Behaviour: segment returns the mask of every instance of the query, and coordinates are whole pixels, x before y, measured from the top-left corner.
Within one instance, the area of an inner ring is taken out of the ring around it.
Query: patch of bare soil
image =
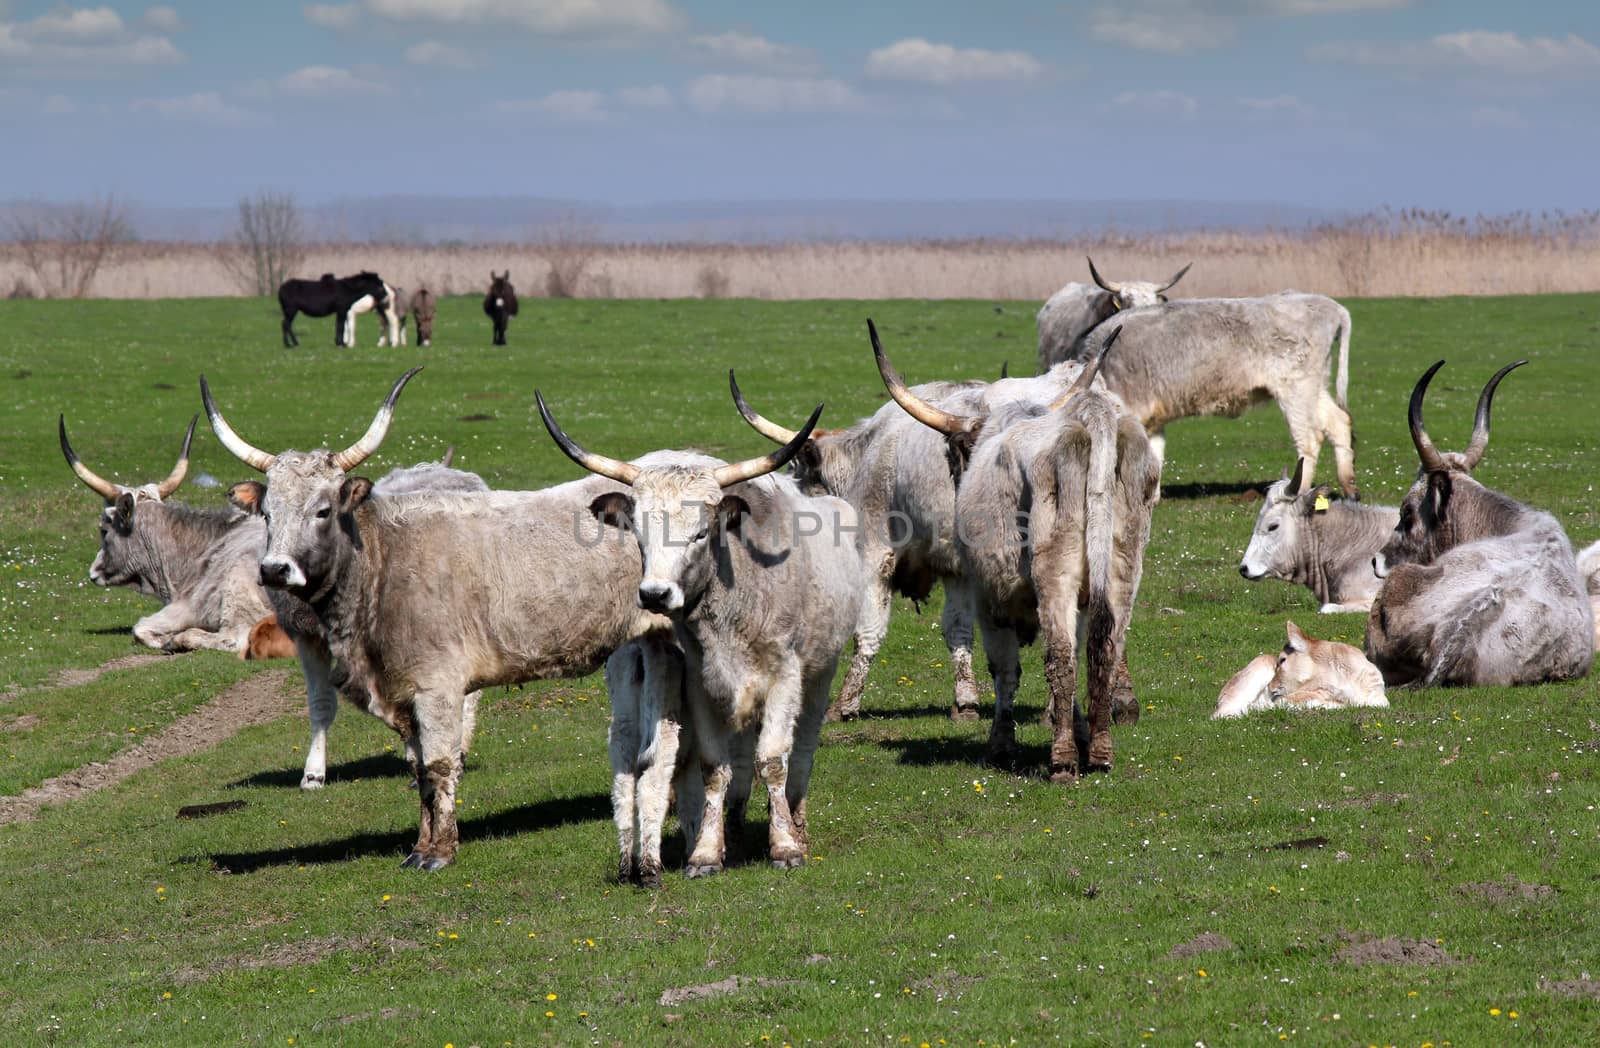
[[[914,990],[933,993],[938,1002],[958,995],[964,988],[976,984],[980,981],[977,977],[961,975],[954,971],[945,971],[913,981],[908,985]]]
[[[1584,998],[1600,1002],[1600,980],[1585,977],[1576,979],[1564,980],[1556,982],[1542,981],[1539,987],[1545,992],[1567,997]]]
[[[1370,964],[1425,966],[1446,966],[1458,962],[1436,943],[1421,940],[1386,937],[1379,939],[1341,931],[1339,938],[1346,944],[1334,954],[1334,959],[1359,967]]]
[[[361,953],[377,959],[384,959],[400,952],[423,948],[420,944],[406,940],[391,939],[386,941],[370,942],[336,936],[268,944],[256,953],[218,959],[199,966],[180,968],[172,974],[173,981],[182,984],[191,984],[205,981],[225,972],[289,968],[318,963],[337,953]]]
[[[1205,953],[1231,950],[1236,947],[1229,939],[1222,935],[1214,933],[1201,933],[1189,941],[1175,945],[1169,952],[1168,957],[1172,959],[1183,959]]]
[[[66,669],[59,671],[45,684],[26,688],[12,688],[0,694],[0,702],[8,701],[26,694],[59,688],[79,686],[92,683],[108,673],[120,670],[136,668],[154,663],[175,656],[169,653],[139,652],[116,657],[92,669]]]
[[[0,731],[11,732],[19,732],[28,730],[36,726],[40,722],[36,714],[24,714],[17,716],[0,719]]]
[[[664,1006],[670,1006],[732,994],[754,987],[761,988],[788,985],[793,981],[740,976],[735,975],[716,982],[668,989],[661,994],[657,1004]]]
[[[1527,883],[1509,877],[1505,882],[1477,882],[1460,884],[1456,889],[1459,893],[1473,899],[1496,904],[1540,901],[1554,894],[1555,889],[1550,885]]]
[[[298,708],[284,690],[290,674],[280,670],[257,674],[240,682],[142,742],[104,762],[93,762],[57,776],[16,796],[0,798],[0,825],[33,819],[41,808],[69,801],[119,783],[139,771],[164,761],[204,751],[248,727],[267,723]]]

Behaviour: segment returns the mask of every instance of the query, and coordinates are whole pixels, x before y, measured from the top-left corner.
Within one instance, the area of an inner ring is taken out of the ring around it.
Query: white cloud
[[[1117,8],[1099,8],[1091,14],[1091,35],[1098,40],[1144,51],[1172,54],[1222,46],[1233,42],[1238,35],[1232,20],[1204,12],[1158,11]]]
[[[1312,47],[1306,54],[1315,60],[1371,67],[1390,68],[1409,73],[1441,72],[1467,74],[1485,74],[1546,79],[1600,76],[1600,47],[1573,33],[1562,37],[1522,37],[1515,33],[1478,30],[1441,34],[1420,42],[1362,42],[1334,43]]]
[[[181,18],[175,9],[167,5],[156,5],[147,9],[144,14],[142,20],[145,25],[152,29],[165,32],[179,32],[185,28]]]
[[[666,86],[658,84],[644,87],[621,88],[615,94],[619,103],[630,108],[646,110],[663,110],[672,108],[675,104],[672,93]]]
[[[358,25],[363,17],[360,8],[355,4],[307,4],[302,9],[303,16],[312,24],[325,28],[343,31],[351,29]]]
[[[113,9],[104,6],[93,8],[61,7],[25,22],[0,21],[0,72],[24,70],[37,73],[72,74],[99,74],[126,67],[175,64],[183,61],[184,55],[164,36],[134,34]]]
[[[68,115],[76,112],[78,108],[75,102],[65,96],[58,94],[52,94],[45,98],[42,105],[42,112],[46,115]]]
[[[76,9],[62,7],[16,26],[18,34],[24,39],[42,42],[49,41],[84,43],[110,41],[122,35],[125,27],[120,16],[110,7]]]
[[[853,88],[839,80],[828,78],[796,78],[714,74],[700,77],[691,82],[685,90],[685,96],[690,106],[703,113],[734,111],[761,113],[795,112],[800,113],[855,111],[864,108],[864,100]]]
[[[1353,13],[1373,11],[1396,10],[1413,6],[1418,0],[1256,0],[1255,5],[1268,13],[1291,16]]]
[[[475,69],[480,63],[474,55],[462,48],[432,40],[424,40],[407,48],[404,53],[404,57],[407,62],[416,65],[458,69]]]
[[[250,117],[249,113],[226,102],[219,93],[209,91],[176,97],[135,99],[129,107],[136,112],[149,112],[171,119],[230,125],[239,125],[247,122]]]
[[[485,27],[489,29],[518,29],[549,35],[596,35],[600,34],[653,35],[674,31],[687,23],[683,13],[665,0],[361,0],[360,7],[365,13],[397,22],[421,22],[441,25]],[[329,17],[324,9],[319,15]]]
[[[1198,111],[1199,105],[1196,99],[1185,93],[1167,90],[1131,91],[1120,93],[1112,99],[1112,104],[1120,108],[1152,115],[1191,115]]]
[[[1037,79],[1045,67],[1035,58],[1023,51],[996,51],[972,48],[965,49],[920,38],[906,38],[869,53],[866,65],[867,74],[876,78],[932,84],[984,81],[1027,81]]]
[[[1299,117],[1309,116],[1312,112],[1311,107],[1293,94],[1279,94],[1274,96],[1260,97],[1242,97],[1238,101],[1241,106],[1253,113],[1264,115],[1285,115]]]
[[[603,93],[591,90],[559,90],[535,99],[507,101],[499,103],[498,108],[506,112],[540,114],[561,123],[600,123],[610,118],[605,106],[606,97]]]
[[[281,92],[295,95],[316,96],[381,93],[387,90],[383,85],[344,68],[317,65],[305,67],[285,75],[276,82],[276,86]]]
[[[815,53],[809,48],[778,44],[756,35],[730,31],[721,34],[690,36],[682,45],[684,56],[693,61],[707,63],[727,63],[756,67],[767,73],[807,74],[819,69]]]

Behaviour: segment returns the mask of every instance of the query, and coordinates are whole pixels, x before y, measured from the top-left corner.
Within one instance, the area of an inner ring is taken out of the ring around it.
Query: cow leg
[[[640,772],[637,789],[637,805],[639,816],[639,883],[646,888],[660,888],[662,883],[661,842],[683,737],[681,691],[681,665],[674,660],[668,665],[661,665],[662,659],[652,657],[646,662],[649,668],[645,687],[653,691],[658,700],[644,703],[655,715],[655,739],[651,760]],[[694,798],[686,798],[681,803],[689,803]]]
[[[160,650],[167,650],[175,637],[193,625],[193,614],[186,602],[179,601],[167,605],[156,612],[137,621],[132,630],[134,638],[140,643],[148,647]]]
[[[821,725],[833,674],[831,670],[807,682],[802,693],[802,706],[795,724],[787,780],[787,795],[794,835],[804,853],[808,855],[810,850],[809,832],[806,817],[806,798],[820,736]]]
[[[1014,629],[998,627],[985,618],[981,625],[989,670],[992,676],[995,695],[994,719],[985,752],[986,764],[1002,767],[1013,767],[1020,753],[1015,736],[1014,696],[1020,681],[1020,659],[1018,639]]]
[[[972,658],[976,596],[972,584],[964,578],[951,577],[944,580],[945,603],[941,618],[942,633],[950,655],[954,678],[954,694],[950,717],[954,721],[974,721],[978,719],[979,698]]]
[[[1111,714],[1113,725],[1132,725],[1137,723],[1140,717],[1141,708],[1132,683],[1126,660],[1126,647],[1118,660],[1115,675],[1112,682],[1112,703]]]
[[[731,732],[720,720],[697,681],[690,675],[685,687],[689,716],[693,725],[704,795],[699,830],[686,863],[685,875],[692,878],[712,875],[723,871],[725,854],[724,808],[732,775],[731,760],[729,754]]]
[[[1156,427],[1147,432],[1149,443],[1159,469],[1164,462],[1164,456],[1165,440],[1164,427]]]
[[[615,653],[606,663],[605,676],[610,708],[608,747],[613,778],[612,791],[613,815],[618,835],[618,881],[626,885],[636,877],[637,844],[636,771],[640,750],[639,693],[643,683],[643,653],[638,645],[629,645]]]
[[[297,638],[295,644],[306,687],[306,698],[311,731],[311,736],[300,787],[304,790],[321,789],[326,781],[327,732],[335,718],[338,706],[336,690],[331,682],[331,661],[327,652],[319,646]]]
[[[467,692],[463,699],[460,757],[464,767],[466,757],[470,751],[472,741],[475,731],[479,703],[482,695],[481,691]]]
[[[418,763],[418,793],[422,812],[417,846],[403,864],[429,873],[453,863],[459,843],[459,831],[455,809],[455,795],[461,772],[461,709],[466,691],[458,684],[427,691],[418,691],[413,700],[417,723],[415,751]]]
[[[806,852],[795,836],[789,799],[788,782],[789,765],[803,693],[798,664],[786,668],[782,678],[774,682],[768,694],[755,751],[755,768],[767,789],[769,802],[769,857],[774,868],[792,868],[805,864]]]
[[[870,581],[868,591],[864,597],[855,634],[854,653],[837,698],[827,710],[826,721],[852,720],[859,716],[861,698],[869,671],[887,632],[891,612],[894,553],[888,550],[879,559],[879,569]]]
[[[1326,391],[1315,391],[1309,396],[1294,394],[1279,399],[1279,405],[1285,417],[1298,456],[1304,460],[1300,480],[1302,486],[1309,486],[1313,480],[1323,438],[1316,397],[1327,397]]]
[[[1079,772],[1079,757],[1073,731],[1079,715],[1076,699],[1080,623],[1077,602],[1079,570],[1064,571],[1059,559],[1041,550],[1036,562],[1035,577],[1039,587],[1038,607],[1048,696],[1048,718],[1053,730],[1049,762],[1050,780],[1057,782],[1075,782]],[[1080,552],[1074,546],[1068,559],[1075,563]]]
[[[1320,427],[1334,449],[1337,475],[1342,493],[1348,498],[1359,499],[1359,491],[1354,472],[1353,438],[1350,415],[1323,389],[1320,393],[1318,408]]]

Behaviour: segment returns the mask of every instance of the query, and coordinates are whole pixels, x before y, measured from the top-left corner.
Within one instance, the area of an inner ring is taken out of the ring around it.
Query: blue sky
[[[222,0],[76,5],[0,1],[0,131],[6,144],[0,196],[65,198],[109,192],[157,204],[225,205],[256,188],[290,189],[307,201],[387,193],[516,194],[627,203],[709,198],[1158,199],[1273,202],[1357,209],[1386,204],[1491,212],[1600,206],[1600,5],[1589,0],[1114,0],[1071,3],[923,0],[773,5],[712,0],[376,0],[310,4]]]

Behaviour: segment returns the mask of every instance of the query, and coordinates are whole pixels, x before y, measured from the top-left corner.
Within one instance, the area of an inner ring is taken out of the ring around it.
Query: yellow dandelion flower
[[[1203,969],[1197,969],[1196,973],[1199,977],[1203,978],[1207,977],[1207,972]]]
[[[167,992],[163,992],[162,997],[164,999],[171,999],[173,994],[169,991],[165,991]]]
[[[386,894],[382,896],[381,901],[386,902],[391,900],[391,895]]]
[[[1501,1013],[1501,1009],[1497,1008],[1490,1008],[1488,1013],[1492,1016],[1499,1016]]]
[[[1518,1012],[1514,1010],[1508,1011],[1508,1017],[1514,1019],[1519,1018]]]
[[[554,1001],[558,999],[558,994],[551,992],[552,993],[547,993],[546,998],[549,1001]]]
[[[545,1014],[546,1018],[554,1018],[554,1012],[547,1010]]]

